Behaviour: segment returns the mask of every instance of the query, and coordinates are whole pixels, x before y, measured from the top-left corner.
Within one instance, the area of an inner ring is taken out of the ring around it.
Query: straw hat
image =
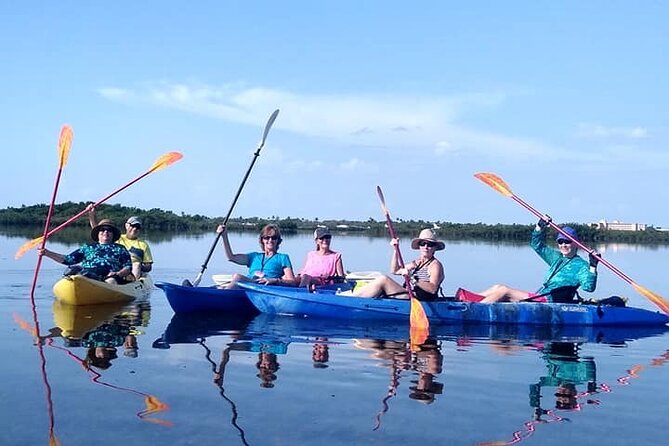
[[[437,251],[445,249],[445,244],[441,241],[437,239],[435,232],[431,228],[427,228],[422,230],[419,234],[419,236],[411,241],[411,248],[415,250],[419,249],[419,243],[422,241],[426,241],[431,242],[436,244],[436,249]]]
[[[119,239],[121,234],[119,229],[108,219],[102,219],[96,226],[92,228],[91,233],[91,237],[96,243],[98,240],[98,234],[102,228],[110,228],[113,234],[113,242],[115,242]]]

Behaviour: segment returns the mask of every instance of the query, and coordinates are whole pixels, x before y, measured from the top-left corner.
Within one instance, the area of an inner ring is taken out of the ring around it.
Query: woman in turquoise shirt
[[[547,246],[545,242],[545,232],[548,222],[540,219],[532,233],[531,246],[535,251],[549,266],[542,286],[534,293],[526,291],[515,289],[503,284],[497,284],[478,294],[485,296],[481,303],[490,303],[505,300],[514,302],[530,300],[534,297],[546,296],[551,303],[554,297],[551,292],[564,287],[570,287],[573,292],[579,287],[588,292],[592,292],[596,289],[597,277],[597,272],[596,268],[599,261],[598,254],[589,254],[589,262],[577,255],[577,247],[571,240],[560,233],[556,236],[557,249]],[[567,225],[561,229],[573,238],[578,240],[576,231]],[[572,299],[570,295],[566,300]]]
[[[216,232],[221,234],[227,259],[232,262],[241,265],[248,266],[249,270],[246,276],[238,273],[234,274],[230,283],[223,288],[235,288],[238,282],[255,282],[270,285],[283,285],[294,286],[296,281],[291,262],[288,255],[277,252],[282,240],[278,226],[273,224],[269,224],[263,227],[259,235],[259,242],[262,252],[252,252],[244,254],[237,254],[232,251],[225,226],[219,225]]]

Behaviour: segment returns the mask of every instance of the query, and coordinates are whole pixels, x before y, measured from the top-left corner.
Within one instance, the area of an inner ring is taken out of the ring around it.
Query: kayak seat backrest
[[[554,289],[550,291],[550,300],[554,303],[580,303],[580,298],[577,292],[578,287],[572,286],[562,286]]]

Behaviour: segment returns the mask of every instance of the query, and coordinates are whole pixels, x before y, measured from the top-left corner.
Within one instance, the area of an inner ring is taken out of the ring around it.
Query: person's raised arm
[[[91,204],[90,204],[86,207],[86,211],[88,212],[89,223],[91,227],[92,228],[96,226],[97,226],[97,222],[96,215],[95,207],[92,202]]]
[[[223,240],[224,249],[227,259],[232,262],[241,265],[248,266],[248,256],[245,254],[237,254],[233,253],[229,240],[227,233],[227,228],[223,225],[219,225],[216,230]]]
[[[390,271],[397,276],[402,276],[407,274],[407,268],[400,268],[400,262],[397,256],[397,252],[399,251],[398,246],[401,239],[395,238],[390,241],[390,244],[393,248],[393,255],[390,259]]]

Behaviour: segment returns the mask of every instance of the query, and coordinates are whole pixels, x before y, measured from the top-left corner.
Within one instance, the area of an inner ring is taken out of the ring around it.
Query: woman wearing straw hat
[[[405,264],[405,268],[400,268],[395,247],[399,243],[398,239],[392,239],[393,252],[390,268],[393,274],[402,276],[409,275],[412,287],[417,299],[427,301],[436,300],[439,291],[444,278],[443,265],[434,255],[436,251],[445,249],[445,244],[436,238],[436,234],[432,229],[426,228],[421,231],[418,237],[411,241],[412,249],[419,250],[420,254],[418,258]],[[384,275],[373,280],[368,284],[361,288],[356,289],[352,294],[359,297],[378,297],[383,296],[404,299],[408,299],[408,290],[388,276]]]
[[[67,255],[60,254],[46,249],[40,250],[39,254],[50,258],[59,263],[70,266],[80,264],[81,268],[79,274],[97,280],[104,281],[111,284],[125,283],[134,280],[131,271],[132,265],[130,255],[125,247],[116,243],[120,236],[120,231],[109,219],[102,219],[91,231],[91,237],[94,242],[86,244]]]

